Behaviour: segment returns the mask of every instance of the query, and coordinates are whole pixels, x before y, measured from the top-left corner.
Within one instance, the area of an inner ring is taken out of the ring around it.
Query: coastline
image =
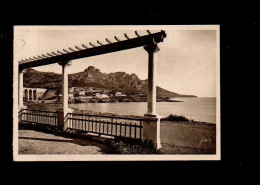
[[[58,103],[40,104],[42,103],[25,103],[28,109],[48,111],[56,111],[62,108],[62,105]],[[84,114],[93,114],[98,115],[113,116],[126,117],[130,118],[133,117],[138,118],[142,118],[143,116],[125,114],[125,115],[113,113],[105,112],[98,112],[87,110],[81,110],[77,108],[72,108],[72,107],[70,108],[74,111],[71,113]],[[168,117],[172,115],[168,115],[167,117],[163,117],[161,118],[161,122],[175,122],[179,124],[184,124],[188,125],[190,124],[195,125],[193,124],[204,125],[217,125],[214,123],[206,122],[202,121],[198,121],[191,119],[186,119],[190,121],[172,121],[166,120],[167,118]],[[178,115],[173,115],[176,116]]]
[[[69,103],[77,104],[78,103],[109,103],[126,102],[147,102],[147,97],[139,97],[127,96],[125,97],[120,97],[102,98],[86,98],[82,97],[82,98],[69,99]],[[172,99],[168,98],[158,97],[157,98],[156,102],[182,102],[184,101]]]
[[[160,128],[161,136],[161,143],[162,147],[160,150],[162,154],[216,154],[216,124],[212,123],[202,122],[198,122],[193,120],[187,121],[173,121],[161,120]],[[41,110],[49,110],[54,111],[62,107],[60,104],[28,104],[28,109]],[[137,118],[142,116],[126,115],[122,115],[114,114],[110,113],[96,112],[85,110],[81,110],[73,109],[73,113],[88,114],[103,115],[112,116],[129,117],[133,117]]]

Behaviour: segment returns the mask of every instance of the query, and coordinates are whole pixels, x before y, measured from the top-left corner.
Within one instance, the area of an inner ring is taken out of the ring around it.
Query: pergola
[[[115,43],[106,38],[106,45],[97,40],[97,44],[89,43],[90,47],[83,44],[81,46],[69,47],[69,49],[63,49],[63,51],[58,51],[31,57],[27,59],[22,60],[18,61],[19,65],[19,108],[21,109],[26,107],[23,104],[23,71],[28,68],[46,65],[53,64],[57,63],[62,66],[62,74],[63,78],[62,83],[62,111],[64,116],[69,112],[68,101],[68,77],[67,68],[72,60],[94,56],[99,55],[135,48],[142,47],[148,52],[148,91],[148,108],[147,113],[143,116],[154,117],[158,117],[156,110],[156,61],[154,55],[159,49],[157,44],[163,41],[166,36],[165,31],[161,30],[160,32],[152,33],[148,30],[147,31],[148,35],[140,36],[136,30],[135,32],[136,38],[131,38],[126,34],[124,34],[126,40],[120,40],[115,35]],[[158,135],[158,128],[157,133]]]

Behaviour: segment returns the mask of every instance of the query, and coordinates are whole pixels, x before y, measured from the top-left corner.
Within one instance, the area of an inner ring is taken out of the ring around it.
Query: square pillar
[[[69,112],[70,114],[70,111],[66,111],[65,109],[65,111],[61,109],[56,111],[58,115],[58,119],[57,117],[58,121],[57,126],[59,130],[61,130],[66,131],[67,127],[67,125],[65,121],[66,121],[66,117]]]
[[[157,117],[146,117],[143,121],[143,128],[142,137],[142,141],[149,140],[153,141],[153,143],[157,149],[159,149],[161,148],[160,131],[160,118],[159,116]]]
[[[24,107],[23,100],[23,73],[26,71],[22,70],[19,69],[18,82],[18,108],[21,109],[25,109],[26,107],[25,105]]]

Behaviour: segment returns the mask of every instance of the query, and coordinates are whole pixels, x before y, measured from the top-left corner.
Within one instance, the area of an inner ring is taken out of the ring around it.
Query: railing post
[[[68,121],[66,121],[68,118],[68,112],[65,111],[61,109],[62,110],[58,110],[56,111],[58,116],[57,119],[57,126],[59,130],[61,130],[66,131],[68,126]]]

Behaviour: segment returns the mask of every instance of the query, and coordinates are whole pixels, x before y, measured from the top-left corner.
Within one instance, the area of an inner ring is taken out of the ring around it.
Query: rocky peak
[[[139,79],[137,75],[134,73],[133,74],[132,72],[131,77],[135,79]]]
[[[99,72],[101,71],[93,66],[89,66],[86,70],[85,68],[85,72],[91,72],[89,71],[93,72],[96,71],[94,72]]]

